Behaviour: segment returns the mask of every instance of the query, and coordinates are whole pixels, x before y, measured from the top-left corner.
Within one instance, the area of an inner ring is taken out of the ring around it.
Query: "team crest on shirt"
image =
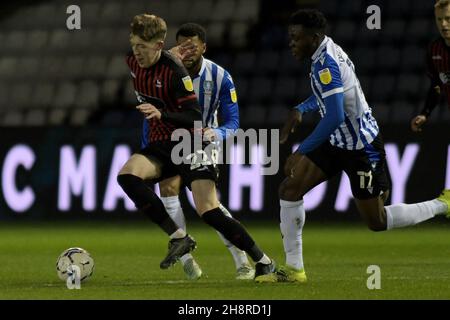
[[[212,95],[212,93],[214,86],[213,81],[207,80],[206,79],[203,83],[203,88],[205,96],[206,95]]]
[[[191,79],[190,76],[185,76],[187,77],[183,77],[182,79],[184,86],[187,91],[193,91],[193,84]]]
[[[330,83],[331,83],[332,79],[331,73],[329,69],[327,68],[324,69],[319,71],[319,78],[322,84],[327,85]]]

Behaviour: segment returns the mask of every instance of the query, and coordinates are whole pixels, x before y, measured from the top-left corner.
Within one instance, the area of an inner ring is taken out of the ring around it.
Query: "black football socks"
[[[257,262],[265,255],[259,248],[243,226],[236,220],[232,218],[225,216],[219,207],[206,212],[205,212],[202,217],[204,221],[222,234],[228,240],[234,245],[238,248],[244,251],[249,254],[253,261]]]
[[[117,181],[124,191],[133,202],[138,209],[145,214],[155,223],[161,227],[169,236],[176,232],[179,228],[168,214],[162,202],[152,189],[145,184],[144,180],[131,174],[122,174],[117,177]]]

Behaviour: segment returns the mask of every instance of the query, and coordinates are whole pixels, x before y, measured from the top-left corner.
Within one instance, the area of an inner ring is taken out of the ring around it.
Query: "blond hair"
[[[436,10],[439,9],[443,9],[448,7],[449,5],[450,7],[450,0],[437,0],[434,6]]]
[[[135,16],[131,24],[131,34],[138,36],[145,41],[160,40],[164,40],[166,36],[167,30],[167,26],[165,21],[161,18],[157,16],[150,14],[140,14]]]

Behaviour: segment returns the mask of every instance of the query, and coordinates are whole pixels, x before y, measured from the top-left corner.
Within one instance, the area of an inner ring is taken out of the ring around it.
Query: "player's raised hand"
[[[145,118],[149,120],[153,118],[157,118],[159,121],[161,118],[161,112],[153,105],[149,103],[144,103],[146,104],[141,104],[136,107],[136,109],[137,109],[144,114]]]
[[[280,138],[280,144],[284,144],[287,140],[290,134],[293,133],[300,124],[302,121],[302,115],[298,110],[294,109],[289,113],[288,121],[287,119],[287,121],[283,127],[281,131]]]
[[[422,131],[422,127],[425,123],[427,121],[427,117],[424,115],[418,115],[411,120],[411,130],[414,132],[420,132]]]
[[[189,38],[188,40],[179,45],[174,47],[169,50],[171,54],[172,54],[176,57],[181,60],[188,58],[195,54],[197,47]]]

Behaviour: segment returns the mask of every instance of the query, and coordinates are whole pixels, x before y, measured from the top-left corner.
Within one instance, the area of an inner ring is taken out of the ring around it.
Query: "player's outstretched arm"
[[[295,132],[295,131],[302,121],[302,115],[305,113],[317,110],[319,106],[317,99],[315,95],[311,95],[308,99],[293,108],[289,115],[288,119],[281,131],[280,138],[280,143],[283,144],[286,142],[290,134]]]
[[[432,84],[428,92],[424,108],[420,114],[415,117],[411,120],[411,130],[414,132],[422,132],[422,127],[427,121],[433,110],[435,109],[439,102],[440,94],[440,86]]]
[[[294,132],[295,132],[296,128],[301,124],[302,120],[302,113],[295,108],[293,108],[290,112],[288,118],[288,119],[285,124],[281,130],[280,137],[280,144],[285,144],[288,139],[289,135]]]

